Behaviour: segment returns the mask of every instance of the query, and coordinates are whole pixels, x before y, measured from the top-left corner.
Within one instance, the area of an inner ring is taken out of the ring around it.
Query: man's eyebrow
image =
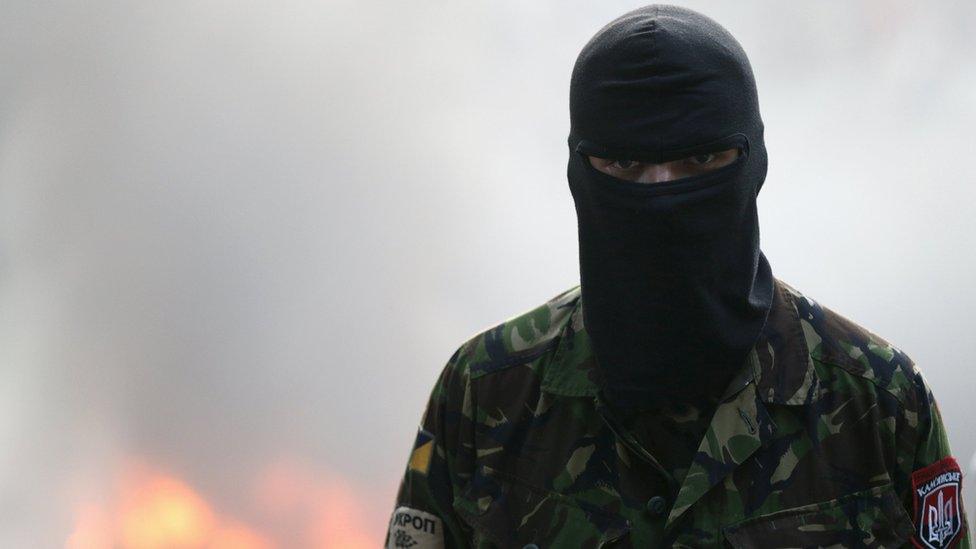
[[[681,157],[662,162],[658,162],[651,160],[640,160],[624,157],[617,157],[601,156],[594,154],[586,154],[587,157],[607,161],[616,161],[625,160],[641,164],[659,164],[674,161],[682,160],[705,154],[717,154],[731,152],[740,153],[744,150],[740,145],[726,148],[712,151],[708,150],[693,152]]]
[[[607,159],[630,160],[640,162],[663,163],[701,154],[713,153],[736,149],[741,153],[749,154],[749,141],[747,136],[741,133],[736,133],[719,138],[680,148],[655,150],[643,150],[614,145],[606,145],[585,139],[580,139],[574,148],[576,152],[584,155]]]

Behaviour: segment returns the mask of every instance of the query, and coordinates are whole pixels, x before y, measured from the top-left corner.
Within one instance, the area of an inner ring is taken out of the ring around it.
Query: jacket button
[[[663,514],[666,508],[667,504],[665,498],[658,496],[654,496],[647,501],[646,506],[646,510],[651,514],[656,516]]]
[[[524,546],[523,549],[539,549],[538,545],[537,545],[533,543],[529,543]]]

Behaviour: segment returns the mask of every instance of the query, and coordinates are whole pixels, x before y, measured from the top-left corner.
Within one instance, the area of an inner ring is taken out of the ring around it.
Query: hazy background
[[[156,509],[139,498],[155,486],[205,517],[200,528],[235,532],[258,547],[379,547],[420,415],[437,374],[459,343],[475,334],[578,283],[575,215],[565,176],[569,76],[577,51],[603,23],[642,3],[515,0],[390,2],[285,0],[132,2],[3,0],[0,4],[0,546],[77,547],[126,542],[126,508]],[[971,424],[976,373],[973,357],[976,82],[976,2],[856,1],[852,2],[684,2],[718,20],[738,38],[753,61],[765,123],[770,172],[760,197],[763,248],[777,277],[893,342],[917,361],[937,395],[957,456],[973,474],[976,429]],[[971,482],[965,491],[971,515],[976,507]]]

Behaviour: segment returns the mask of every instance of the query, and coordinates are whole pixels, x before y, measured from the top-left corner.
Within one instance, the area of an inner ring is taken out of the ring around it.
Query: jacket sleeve
[[[453,507],[454,497],[470,477],[473,442],[470,383],[463,357],[465,346],[461,346],[451,357],[441,372],[431,392],[417,431],[417,435],[408,458],[387,532],[386,548],[409,547],[413,549],[443,548],[451,549],[468,547],[469,529],[457,516]]]
[[[933,516],[937,516],[937,511],[925,502],[936,501],[940,487],[947,486],[942,495],[955,495],[954,509],[947,514],[959,517],[959,532],[953,536],[958,539],[940,546],[967,549],[971,549],[971,534],[963,502],[963,472],[960,464],[952,454],[946,429],[937,403],[930,387],[918,369],[913,375],[914,394],[916,403],[917,421],[914,431],[914,444],[909,457],[912,464],[908,492],[904,497],[904,503],[915,524],[915,535],[920,536],[920,526],[925,533],[929,531],[927,525],[923,527],[922,522],[931,522]],[[958,482],[953,491],[951,484],[954,479]],[[925,493],[933,493],[933,498],[925,498]],[[966,488],[970,489],[969,480],[965,479]],[[953,532],[951,526],[946,532]]]

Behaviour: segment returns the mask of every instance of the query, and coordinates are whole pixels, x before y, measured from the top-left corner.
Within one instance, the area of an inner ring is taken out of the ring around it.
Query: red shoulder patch
[[[962,476],[959,465],[952,456],[948,456],[912,473],[912,484],[914,505],[915,533],[912,539],[915,546],[921,549],[941,549],[955,547],[960,539],[964,528],[961,508],[962,498],[961,494]]]

